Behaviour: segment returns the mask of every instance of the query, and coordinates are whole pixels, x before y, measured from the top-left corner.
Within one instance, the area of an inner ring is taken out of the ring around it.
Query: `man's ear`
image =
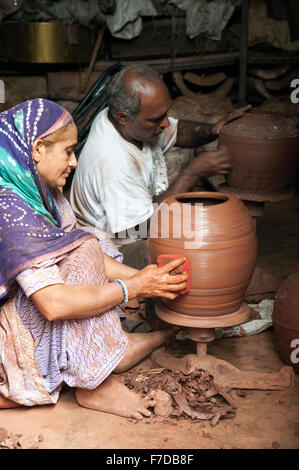
[[[45,148],[44,144],[42,140],[43,139],[37,139],[35,140],[32,147],[32,156],[35,163],[38,163],[40,160]]]
[[[128,116],[124,113],[120,111],[118,111],[117,114],[117,118],[120,125],[125,126],[126,126],[129,120]]]

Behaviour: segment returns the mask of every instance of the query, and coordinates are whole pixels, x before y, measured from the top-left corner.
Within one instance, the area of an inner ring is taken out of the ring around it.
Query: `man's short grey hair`
[[[129,65],[116,74],[111,81],[108,92],[108,104],[109,110],[113,118],[117,120],[117,112],[123,112],[131,121],[136,117],[140,110],[141,96],[142,92],[145,88],[147,83],[152,82],[163,82],[163,80],[159,73],[148,66],[144,65]],[[126,79],[127,73],[133,71],[134,76],[138,81],[138,85],[128,87]]]

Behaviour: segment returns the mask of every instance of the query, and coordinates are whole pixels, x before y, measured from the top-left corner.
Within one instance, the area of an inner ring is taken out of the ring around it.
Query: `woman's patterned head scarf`
[[[17,274],[37,262],[69,251],[92,236],[81,230],[75,230],[69,233],[61,229],[60,215],[50,190],[44,183],[37,171],[32,156],[32,145],[37,138],[42,138],[73,122],[71,115],[62,107],[48,100],[42,99],[33,99],[20,104],[10,109],[0,113],[0,264],[0,298],[6,295]]]

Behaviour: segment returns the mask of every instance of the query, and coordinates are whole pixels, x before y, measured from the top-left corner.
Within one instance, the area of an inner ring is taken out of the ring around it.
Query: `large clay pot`
[[[228,150],[232,158],[232,169],[225,180],[228,186],[238,189],[243,192],[262,192],[271,193],[285,189],[290,181],[290,178],[294,171],[295,163],[298,152],[298,131],[295,126],[287,119],[277,114],[273,114],[245,113],[243,117],[232,122],[226,125],[222,130],[219,137],[219,148],[225,146]]]
[[[243,298],[256,265],[257,251],[257,241],[253,222],[249,212],[243,203],[236,198],[226,194],[214,192],[198,192],[196,193],[184,193],[169,197],[161,204],[152,219],[148,244],[150,262],[155,263],[158,255],[163,254],[180,254],[189,256],[191,264],[191,287],[189,293],[179,296],[174,300],[163,300],[156,308],[158,316],[167,322],[184,326],[210,328],[218,326],[229,326],[241,323],[248,318],[248,307],[243,305]],[[166,229],[169,223],[169,234]]]
[[[273,324],[275,335],[278,345],[280,355],[284,363],[293,367],[295,373],[299,375],[299,362],[295,363],[292,354],[298,358],[299,356],[299,279],[299,271],[296,271],[289,276],[281,285],[276,295],[273,314]]]

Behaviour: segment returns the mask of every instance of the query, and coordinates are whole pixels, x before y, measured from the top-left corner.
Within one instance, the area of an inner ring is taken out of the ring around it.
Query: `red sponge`
[[[179,254],[162,254],[157,257],[157,263],[160,268],[172,260],[175,259],[179,258],[184,257],[186,258],[185,262],[176,268],[171,271],[170,272],[171,275],[180,274],[184,272],[188,273],[187,285],[185,289],[178,291],[180,294],[184,294],[188,293],[190,289],[191,279],[191,267],[190,260],[187,256]]]

